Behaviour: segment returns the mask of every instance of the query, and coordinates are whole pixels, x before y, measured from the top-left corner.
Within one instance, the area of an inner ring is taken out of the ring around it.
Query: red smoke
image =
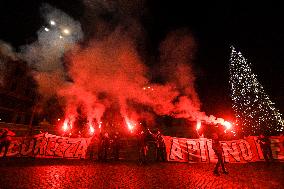
[[[157,83],[151,83],[147,77],[149,70],[143,62],[137,51],[135,40],[127,36],[132,36],[124,29],[119,28],[109,36],[101,40],[92,39],[86,47],[78,46],[66,55],[66,62],[68,62],[68,75],[72,80],[72,82],[56,82],[60,86],[56,93],[65,99],[66,107],[66,120],[71,120],[78,115],[77,111],[78,107],[82,107],[82,111],[87,117],[87,123],[89,127],[95,129],[92,125],[96,125],[100,130],[101,124],[101,120],[105,110],[114,104],[118,105],[120,113],[125,121],[125,125],[131,131],[135,130],[138,120],[148,118],[151,120],[151,114],[166,115],[210,122],[221,122],[213,116],[207,117],[204,113],[200,111],[200,102],[195,87],[195,77],[193,73],[192,64],[195,48],[193,37],[184,31],[170,33],[161,45],[160,50],[160,59],[158,75],[163,78],[163,84]],[[40,84],[46,86],[44,81],[38,80]]]

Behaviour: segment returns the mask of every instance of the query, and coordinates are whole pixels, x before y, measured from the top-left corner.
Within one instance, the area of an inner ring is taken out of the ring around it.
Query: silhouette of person
[[[213,133],[212,143],[212,147],[218,159],[218,160],[214,169],[214,172],[213,173],[218,176],[219,176],[219,172],[218,170],[221,164],[222,169],[224,174],[228,174],[227,169],[226,171],[222,155],[222,148],[220,144],[219,137],[217,133]]]
[[[271,143],[269,138],[263,134],[260,134],[259,139],[258,137],[257,141],[260,145],[261,149],[263,153],[264,158],[267,163],[269,163],[269,160],[274,161],[274,159],[272,153],[271,147]]]
[[[11,136],[15,136],[15,133],[6,128],[4,128],[0,133],[0,154],[2,151],[3,147],[5,148],[3,157],[4,159],[7,155],[8,150],[12,140]]]

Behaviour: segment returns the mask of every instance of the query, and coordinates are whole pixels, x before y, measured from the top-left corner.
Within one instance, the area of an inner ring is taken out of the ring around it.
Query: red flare
[[[201,121],[197,120],[199,121],[197,121],[196,130],[199,130],[201,127]]]
[[[125,121],[128,128],[131,133],[133,133],[134,129],[136,124],[134,123],[132,123],[134,122],[130,120],[126,117],[125,116]]]
[[[96,131],[95,130],[94,128],[91,124],[90,126],[89,130],[91,135],[92,134]]]

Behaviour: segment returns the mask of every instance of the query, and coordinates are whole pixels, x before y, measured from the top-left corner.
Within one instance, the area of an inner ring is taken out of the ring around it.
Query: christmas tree
[[[268,96],[265,92],[263,86],[258,82],[257,77],[252,71],[250,63],[243,57],[241,53],[236,51],[234,47],[231,47],[232,50],[230,60],[230,65],[229,69],[230,73],[231,97],[233,102],[233,109],[235,113],[236,117],[236,124],[242,131],[244,135],[258,135],[262,133],[269,135],[275,135],[283,132],[284,124],[283,120],[278,110],[274,107],[274,103],[270,100]]]

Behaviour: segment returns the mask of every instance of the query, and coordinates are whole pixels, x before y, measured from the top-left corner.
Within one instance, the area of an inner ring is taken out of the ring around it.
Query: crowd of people
[[[119,160],[119,156],[121,144],[120,136],[119,132],[115,132],[111,137],[108,132],[103,133],[105,134],[101,133],[99,134],[98,139],[98,160],[101,161],[106,161],[111,157],[113,157],[114,160],[117,161]]]
[[[165,161],[166,157],[166,149],[164,140],[160,131],[158,130],[157,130],[153,133],[148,129],[144,130],[146,131],[141,131],[138,136],[138,141],[139,157],[139,161],[142,165],[143,164],[148,162],[149,152],[149,148],[150,144],[153,144],[155,152],[155,157],[156,161]]]
[[[166,157],[166,150],[164,140],[160,131],[158,130],[153,133],[148,129],[147,129],[143,131],[136,135],[136,137],[138,144],[137,146],[139,154],[139,162],[142,164],[147,163],[149,159],[149,150],[150,146],[154,148],[155,154],[155,160],[158,161],[165,161]],[[103,132],[105,133],[100,133],[97,138],[98,154],[98,160],[103,162],[107,161],[111,159],[118,161],[120,158],[120,153],[122,145],[122,141],[119,132],[115,132],[115,133],[111,135],[107,132]],[[94,154],[92,151],[90,157],[94,159]],[[93,149],[91,151],[95,150],[93,145]]]
[[[224,174],[228,174],[228,172],[226,168],[225,167],[223,156],[222,146],[221,146],[220,142],[221,141],[223,136],[221,136],[221,140],[220,137],[220,134],[215,132],[212,135],[212,148],[214,151],[217,158],[218,159],[215,167],[213,173],[218,176],[220,175],[219,172],[220,165]],[[270,162],[274,162],[274,160],[271,147],[271,142],[268,136],[262,133],[258,136],[258,137],[256,141],[259,143],[266,163],[269,164]]]
[[[166,161],[166,148],[164,139],[160,131],[158,129],[151,133],[150,129],[145,129],[136,135],[138,143],[137,147],[139,154],[139,162],[142,164],[149,162],[149,152],[151,147],[152,152],[154,151],[154,157],[156,161]],[[108,132],[103,133],[99,133],[99,134],[95,143],[97,144],[98,148],[98,161],[107,161],[111,159],[118,161],[120,158],[120,151],[122,146],[121,141],[121,137],[118,131],[111,135],[110,136]],[[220,141],[224,139],[224,136],[217,132],[212,132],[212,147],[218,160],[215,167],[213,172],[215,175],[219,175],[219,169],[221,166],[223,174],[229,174],[224,164],[222,148]],[[260,134],[256,140],[259,144],[261,148],[265,162],[269,163],[274,161],[272,152],[271,147],[271,142],[268,136]],[[7,156],[8,149],[12,141],[12,137],[16,134],[9,129],[5,128],[0,130],[0,155],[4,148],[3,159]],[[91,160],[94,156],[91,152],[90,156]],[[94,149],[89,151],[95,152]],[[151,158],[153,158],[153,152],[152,154]]]

